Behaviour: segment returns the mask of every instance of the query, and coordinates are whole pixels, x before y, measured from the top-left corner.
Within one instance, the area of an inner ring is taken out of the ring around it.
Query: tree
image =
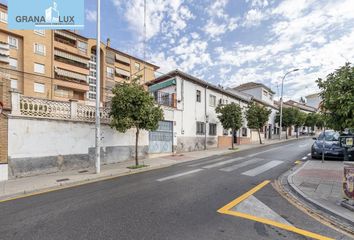
[[[308,114],[307,115],[304,123],[304,127],[305,125],[308,129],[308,133],[309,133],[309,129],[310,127],[313,131],[315,124],[316,126],[317,120],[318,119],[316,113],[310,113]]]
[[[316,81],[321,91],[320,95],[323,100],[322,101],[321,108],[322,112],[329,112],[328,117],[326,124],[335,130],[343,131],[346,128],[354,128],[354,83],[354,67],[350,63],[346,63],[345,66],[338,69],[334,72],[328,75],[325,80],[320,78]]]
[[[264,127],[269,118],[271,111],[272,110],[268,110],[265,106],[261,106],[253,102],[251,103],[250,103],[246,112],[246,114],[247,124],[250,129],[257,129],[260,143],[261,145],[262,143],[260,132],[260,129]]]
[[[303,126],[305,122],[307,114],[303,112],[302,112],[298,109],[295,108],[293,109],[294,113],[293,111],[294,117],[294,123],[296,130],[296,136],[298,139],[299,133],[299,128]]]
[[[142,129],[150,131],[155,131],[158,127],[158,122],[163,119],[163,112],[161,108],[155,104],[154,98],[140,85],[135,80],[131,83],[123,83],[115,86],[115,87],[112,91],[114,95],[112,99],[112,103],[110,115],[112,119],[111,122],[111,127],[120,132],[125,132],[129,129],[134,128],[136,129],[135,154],[135,160],[136,166],[139,166],[138,155],[138,145],[139,133]]]
[[[283,108],[282,121],[282,126],[280,127],[285,127],[286,129],[286,139],[288,139],[288,128],[295,124],[295,117],[294,108]],[[278,112],[276,116],[276,121],[279,125],[280,123],[280,113]],[[280,135],[282,131],[283,130],[280,130]]]
[[[219,113],[218,118],[220,121],[224,129],[232,129],[233,137],[237,130],[239,130],[242,126],[242,111],[240,106],[234,103],[229,103],[231,104],[223,105],[219,105],[216,109],[216,113]],[[234,142],[232,138],[232,149],[234,149]]]

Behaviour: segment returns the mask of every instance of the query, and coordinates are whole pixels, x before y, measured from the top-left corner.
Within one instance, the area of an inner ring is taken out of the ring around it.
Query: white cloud
[[[86,19],[91,22],[96,22],[97,20],[97,11],[95,10],[87,10],[85,11],[86,15]]]
[[[255,26],[259,25],[262,20],[266,18],[266,14],[265,16],[260,10],[255,9],[251,9],[246,13],[245,18],[243,24],[243,26],[249,27],[251,26]]]

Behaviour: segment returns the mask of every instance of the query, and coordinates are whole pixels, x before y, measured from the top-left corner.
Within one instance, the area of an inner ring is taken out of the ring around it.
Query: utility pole
[[[100,10],[100,0],[97,0],[97,32],[96,53],[96,101],[95,130],[95,168],[96,174],[100,173],[100,147],[101,143],[100,130]]]

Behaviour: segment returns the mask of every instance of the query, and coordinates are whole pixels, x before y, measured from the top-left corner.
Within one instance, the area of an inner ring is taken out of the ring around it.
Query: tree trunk
[[[286,127],[286,139],[288,139],[288,127]]]
[[[136,133],[136,137],[135,152],[135,163],[137,167],[139,165],[138,156],[138,146],[139,132],[139,128],[137,128]]]
[[[256,129],[258,130],[259,141],[261,145],[262,143],[260,131],[260,129]]]
[[[234,141],[235,135],[235,131],[236,130],[232,129],[232,149],[234,149]]]

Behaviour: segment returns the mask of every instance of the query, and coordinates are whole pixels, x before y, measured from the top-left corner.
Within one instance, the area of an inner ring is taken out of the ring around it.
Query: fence
[[[72,120],[94,122],[95,120],[96,108],[93,106],[89,106],[81,104],[76,101],[72,101],[68,102],[49,100],[30,97],[26,97],[15,92],[12,92],[12,115],[17,116],[24,116],[42,118],[60,119],[67,120]],[[109,115],[110,109],[108,108],[100,108],[100,117],[102,123],[109,123],[110,121]]]

